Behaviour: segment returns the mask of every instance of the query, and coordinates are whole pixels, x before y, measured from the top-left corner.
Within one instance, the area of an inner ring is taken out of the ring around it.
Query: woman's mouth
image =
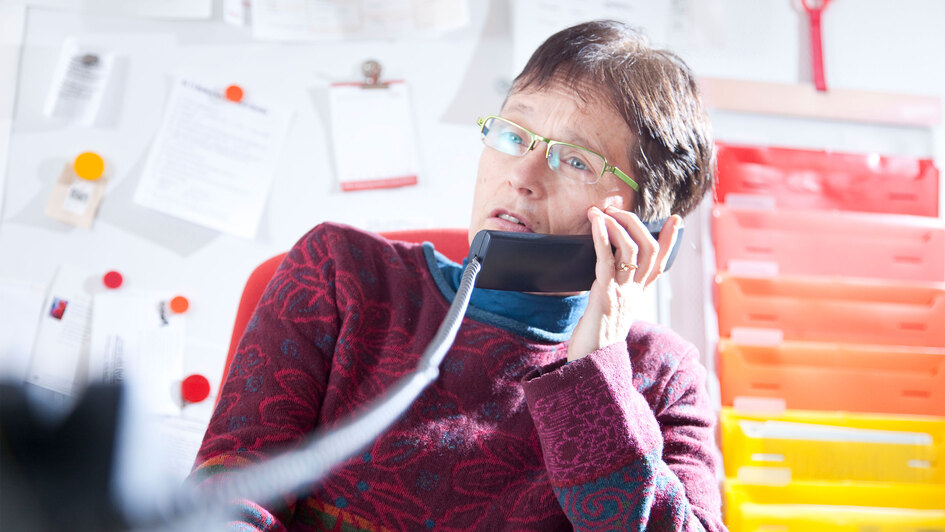
[[[493,215],[496,222],[497,229],[505,231],[522,232],[532,232],[532,231],[527,222],[507,212],[498,212]]]
[[[524,226],[525,225],[522,221],[515,217],[507,214],[500,214],[499,213],[498,218],[514,223]]]

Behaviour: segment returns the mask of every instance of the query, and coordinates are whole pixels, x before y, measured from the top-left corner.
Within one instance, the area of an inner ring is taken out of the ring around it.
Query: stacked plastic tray
[[[717,268],[715,301],[720,335],[717,354],[722,406],[720,428],[725,476],[725,519],[732,532],[760,530],[795,531],[827,530],[945,532],[945,225],[939,214],[939,172],[929,159],[719,144],[719,178],[711,228]]]

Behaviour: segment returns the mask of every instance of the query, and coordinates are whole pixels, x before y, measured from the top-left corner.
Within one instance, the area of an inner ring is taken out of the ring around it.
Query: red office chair
[[[222,376],[221,383],[228,373],[230,364],[238,344],[261,296],[270,280],[287,253],[282,253],[265,261],[255,268],[246,282],[239,304]],[[443,228],[441,229],[425,229],[394,231],[379,233],[387,239],[420,243],[428,240],[434,245],[435,249],[453,261],[460,262],[467,256],[469,248],[467,229],[457,228]]]

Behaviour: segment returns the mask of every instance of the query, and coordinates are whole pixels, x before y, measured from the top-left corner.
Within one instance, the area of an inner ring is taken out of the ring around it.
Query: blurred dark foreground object
[[[116,446],[118,419],[123,389],[116,385],[90,385],[66,417],[54,421],[45,416],[32,404],[23,385],[0,382],[0,530],[5,532],[82,531],[108,531],[126,528],[110,492]]]

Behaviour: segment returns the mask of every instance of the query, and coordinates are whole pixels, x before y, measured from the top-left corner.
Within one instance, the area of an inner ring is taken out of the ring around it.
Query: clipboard
[[[366,79],[360,82],[333,82],[330,87],[331,129],[336,171],[341,190],[350,191],[417,185],[418,159],[412,112],[407,83],[403,80],[380,80],[381,64],[374,60],[364,62],[361,69]]]

